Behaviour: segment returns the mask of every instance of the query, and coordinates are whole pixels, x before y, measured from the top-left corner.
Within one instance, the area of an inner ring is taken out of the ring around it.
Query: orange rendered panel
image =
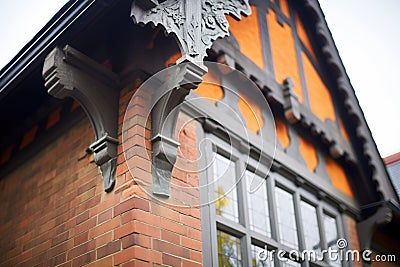
[[[276,15],[271,9],[270,12],[266,15],[268,24],[270,37],[272,54],[274,67],[277,81],[281,84],[287,77],[291,77],[294,83],[294,92],[298,97],[300,103],[303,103],[303,96],[300,78],[298,63],[296,55],[295,45],[292,33],[292,29],[285,23],[283,27],[277,22]]]
[[[342,192],[350,197],[354,197],[352,190],[346,176],[345,172],[341,166],[328,156],[326,159],[326,168],[329,175],[331,179],[333,185]]]
[[[239,109],[246,122],[246,128],[256,134],[257,134],[259,130],[263,127],[264,123],[262,116],[262,113],[260,107],[250,100],[245,98],[242,94],[240,97],[238,104]]]
[[[300,39],[306,48],[310,53],[315,61],[316,61],[316,57],[314,52],[309,38],[302,22],[299,17],[297,13],[296,12],[295,16],[297,32]]]
[[[281,0],[280,3],[282,13],[288,18],[290,18],[290,15],[289,8],[287,0]]]
[[[319,75],[307,56],[303,51],[302,54],[302,60],[303,62],[306,81],[311,111],[322,121],[330,119],[334,122],[336,117],[335,115],[334,108],[331,96],[327,88],[321,79]]]
[[[300,142],[299,149],[302,156],[306,163],[308,169],[313,173],[318,164],[318,160],[315,147],[310,143],[301,137],[299,137]]]
[[[210,70],[210,71],[206,73],[203,80],[208,82],[202,82],[194,92],[203,97],[207,100],[214,104],[223,98],[224,94],[224,93],[220,85],[219,86],[220,82],[219,76]]]
[[[341,119],[339,119],[339,121],[340,131],[343,137],[346,141],[349,141],[349,137],[345,128]]]
[[[171,65],[175,64],[178,59],[182,57],[182,55],[179,51],[178,53],[174,54],[168,58],[166,62],[165,63],[165,67],[169,67]]]
[[[278,119],[276,119],[275,122],[276,127],[276,131],[277,137],[283,149],[285,149],[289,146],[290,142],[290,139],[288,134],[288,130],[286,124],[282,121]]]
[[[264,65],[262,47],[262,43],[260,33],[260,28],[257,13],[256,7],[252,6],[252,14],[247,17],[242,17],[242,20],[240,22],[236,20],[230,16],[226,16],[230,25],[230,31],[238,41],[240,47],[240,51],[262,69],[264,69]]]

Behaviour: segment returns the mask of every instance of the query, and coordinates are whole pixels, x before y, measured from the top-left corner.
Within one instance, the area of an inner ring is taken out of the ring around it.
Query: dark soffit
[[[93,21],[100,17],[103,11],[120,1],[96,0],[76,0],[74,1],[68,1],[50,20],[19,52],[10,62],[1,69],[0,74],[0,103],[16,87],[36,68],[40,68],[44,61],[45,56],[56,46],[62,44],[67,40],[73,39],[74,35]]]

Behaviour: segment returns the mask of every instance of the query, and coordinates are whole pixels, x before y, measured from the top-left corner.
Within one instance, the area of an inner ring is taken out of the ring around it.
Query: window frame
[[[269,172],[268,168],[264,165],[266,162],[259,163],[248,155],[244,155],[235,145],[231,145],[223,138],[212,133],[203,133],[204,137],[212,141],[207,143],[204,148],[204,165],[213,157],[213,153],[219,153],[229,159],[234,161],[236,174],[241,174],[237,182],[237,193],[239,222],[235,222],[216,214],[215,201],[209,204],[206,196],[213,196],[214,185],[208,186],[203,186],[213,181],[213,174],[214,168],[207,168],[205,174],[202,178],[200,195],[206,200],[208,204],[201,207],[202,213],[202,231],[208,232],[203,235],[203,254],[212,256],[202,264],[206,266],[218,266],[217,235],[218,230],[234,236],[240,238],[242,262],[242,266],[252,266],[252,256],[251,245],[255,245],[261,247],[267,246],[268,250],[275,250],[282,249],[288,251],[293,249],[281,243],[279,235],[279,227],[277,219],[277,215],[275,193],[275,187],[277,186],[285,190],[293,195],[293,200],[298,242],[298,251],[305,249],[305,240],[301,215],[301,201],[304,201],[316,208],[316,212],[321,245],[321,250],[327,249],[323,219],[324,214],[328,214],[336,219],[336,225],[338,233],[338,238],[347,238],[347,233],[345,232],[344,221],[342,214],[330,204],[320,199],[305,188],[295,184],[295,182],[286,177],[284,173],[277,171]],[[271,231],[271,237],[262,234],[250,229],[250,216],[247,192],[246,169],[262,177],[267,177],[263,186],[267,186],[267,192],[269,215]],[[306,261],[300,262],[300,266],[329,266],[328,259],[323,262],[310,262]],[[275,260],[273,266],[282,266],[282,263]],[[342,266],[352,266],[352,263],[342,262]]]

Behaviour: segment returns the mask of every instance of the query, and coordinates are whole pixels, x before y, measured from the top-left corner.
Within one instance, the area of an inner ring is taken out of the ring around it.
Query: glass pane
[[[285,267],[299,267],[301,266],[298,262],[292,261],[288,259],[288,260],[282,263],[282,266]]]
[[[336,219],[324,213],[323,217],[325,232],[326,239],[327,243],[327,247],[332,249],[333,250],[339,250],[337,246],[337,242],[339,238],[338,236],[337,225]],[[331,265],[336,266],[341,266],[340,260],[339,257],[339,253],[332,253],[334,258],[328,260],[330,261]]]
[[[271,236],[271,232],[269,214],[268,206],[267,189],[265,179],[249,171],[246,171],[247,187],[247,192],[249,209],[250,217],[249,215],[250,229],[251,229],[265,235],[269,237]]]
[[[301,206],[302,220],[304,231],[305,245],[305,249],[310,250],[316,251],[316,255],[321,255],[321,246],[317,215],[317,212],[315,207],[307,203],[308,202],[301,201]]]
[[[224,267],[237,267],[242,266],[241,261],[241,254],[240,239],[218,230],[217,232],[218,252],[218,258],[219,266]]]
[[[215,204],[216,208],[216,214],[224,217],[233,221],[237,222],[239,221],[238,210],[238,205],[236,185],[235,164],[228,159],[218,154],[214,163],[214,191],[216,200]]]
[[[263,248],[258,246],[252,245],[251,244],[252,262],[252,266],[255,267],[272,267],[273,265],[273,256],[271,253],[271,251],[267,251]]]
[[[276,186],[275,190],[277,211],[280,239],[281,243],[294,248],[298,249],[298,245],[297,228],[295,218],[295,213],[294,209],[293,196],[288,192]]]

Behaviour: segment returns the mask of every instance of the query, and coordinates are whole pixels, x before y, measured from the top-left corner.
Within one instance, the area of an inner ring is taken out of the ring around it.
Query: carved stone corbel
[[[387,224],[391,222],[393,217],[393,212],[388,206],[383,206],[378,208],[376,212],[371,216],[363,221],[357,223],[357,229],[360,245],[360,250],[370,249],[372,237],[376,229],[379,225],[383,225]]]
[[[291,123],[295,123],[301,119],[301,114],[300,114],[298,98],[297,97],[293,91],[294,84],[291,78],[286,78],[284,81],[283,85],[284,107],[285,116],[287,120]]]
[[[71,97],[78,101],[87,114],[95,132],[96,142],[89,147],[95,152],[95,162],[100,167],[104,182],[104,188],[106,192],[111,192],[115,183],[115,177],[118,137],[117,133],[118,129],[118,113],[119,103],[118,76],[102,65],[71,47],[67,45],[62,49],[56,48],[49,53],[45,60],[43,70],[43,76],[45,80],[45,85],[50,95],[62,99],[66,97]]]
[[[195,89],[202,80],[202,76],[206,73],[206,68],[190,62],[174,67],[173,73],[162,86],[171,86],[172,83],[174,88],[164,88],[158,91],[163,95],[156,93],[153,96],[154,105],[151,113],[152,125],[152,159],[153,193],[162,196],[169,197],[171,175],[173,167],[176,161],[179,143],[175,139],[175,132],[176,124],[180,109],[181,104],[189,93],[191,89]]]
[[[174,89],[170,90],[161,97],[157,99],[151,114],[152,122],[152,144],[153,156],[152,160],[153,192],[158,195],[168,197],[170,193],[170,182],[172,169],[176,161],[178,144],[174,137],[176,122],[179,112],[179,107],[189,93],[191,89],[195,89],[202,80],[202,76],[208,71],[203,62],[203,58],[207,55],[206,50],[210,48],[215,40],[229,35],[229,23],[224,15],[229,14],[237,19],[241,19],[241,13],[249,15],[251,10],[247,0],[158,0],[136,0],[132,2],[131,17],[135,23],[144,24],[150,23],[154,26],[161,25],[168,34],[173,33],[181,50],[182,56],[177,62],[181,67],[178,74],[169,83],[178,84]],[[183,82],[181,81],[179,77],[183,77]]]

